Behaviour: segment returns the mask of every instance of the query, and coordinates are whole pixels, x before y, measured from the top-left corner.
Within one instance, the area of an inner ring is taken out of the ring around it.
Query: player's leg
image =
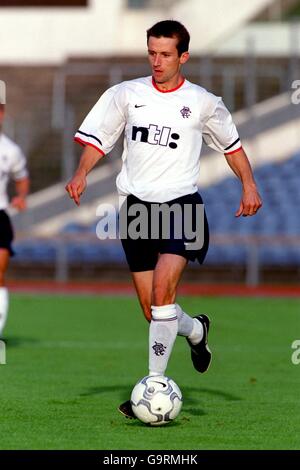
[[[133,280],[140,304],[146,319],[150,322],[151,318],[152,290],[154,273],[154,269],[149,271],[139,272],[133,272],[132,275]],[[202,323],[197,319],[191,317],[183,311],[181,307],[177,303],[175,304],[178,323],[178,335],[187,337],[190,344],[198,344],[202,339],[204,334]],[[167,303],[174,303],[175,292],[177,285],[174,284],[174,274],[171,269],[174,269],[174,265],[169,266],[169,264],[163,262],[162,266],[166,267],[167,272],[170,276],[169,285],[161,283],[167,287],[167,290],[161,288],[159,277],[161,272],[164,277],[164,273],[160,268],[156,273],[155,293],[157,302],[162,301],[161,297],[166,295]],[[161,255],[164,259],[167,255]],[[156,264],[159,268],[160,263]],[[183,264],[186,265],[186,260]]]
[[[142,308],[147,319],[151,319],[149,331],[149,375],[164,375],[165,370],[177,335],[178,325],[175,306],[176,290],[181,275],[187,263],[185,259],[180,256],[165,254],[160,256],[154,270],[145,272],[136,272],[132,273],[135,285]],[[126,418],[135,418],[132,408],[130,400],[127,400],[119,406],[119,410]]]
[[[204,209],[202,198],[197,192],[177,199],[175,203],[181,206],[182,219],[177,217],[176,224],[181,220],[183,237],[181,238],[172,237],[168,240],[162,240],[160,250],[161,253],[176,253],[182,256],[189,261],[193,261],[198,260],[201,265],[207,254],[209,242],[209,230],[208,223]],[[176,310],[178,321],[178,335],[185,336],[191,349],[191,359],[196,370],[202,373],[208,369],[211,361],[211,354],[207,342],[210,320],[204,313],[193,318],[186,314],[178,304],[176,304]],[[192,240],[185,238],[185,234],[196,234]],[[194,250],[191,245],[198,240]],[[198,241],[203,240],[202,247]]]
[[[153,284],[153,275],[154,271],[152,269],[151,271],[137,272],[131,273],[139,301],[145,317],[148,322],[152,321],[151,320],[152,286]],[[176,311],[178,322],[178,335],[182,336],[187,337],[193,342],[195,341],[196,343],[200,341],[202,337],[202,328],[197,324],[200,322],[195,322],[193,318],[183,311],[180,305],[176,303]]]
[[[177,287],[183,272],[187,264],[187,260],[181,256],[167,253],[160,256],[153,273],[152,307],[151,308],[152,318],[149,331],[149,375],[164,375],[173,347],[178,331],[178,323],[175,303]]]
[[[183,257],[179,255],[171,253],[165,253],[160,255],[154,270],[153,275],[152,300],[153,304],[161,306],[175,302],[178,285],[183,272],[187,264],[187,260]]]
[[[197,321],[188,314],[184,312],[181,306],[176,302],[176,309],[178,321],[178,335],[181,336],[188,337],[192,342],[196,344],[201,341],[203,334],[203,329],[201,324],[200,326],[198,321]]]
[[[0,338],[1,336],[7,319],[8,309],[8,291],[5,285],[5,273],[7,269],[10,255],[9,250],[4,248],[0,248]]]
[[[152,321],[151,320],[151,299],[152,295],[153,273],[153,270],[137,272],[131,272],[134,284],[140,304],[143,311],[144,315],[148,322]]]
[[[203,373],[207,371],[211,361],[211,352],[207,343],[210,321],[207,315],[205,314],[198,315],[193,318],[183,311],[180,305],[176,304],[176,309],[178,321],[178,335],[186,337],[186,338],[191,349],[191,358],[194,366],[197,371]]]

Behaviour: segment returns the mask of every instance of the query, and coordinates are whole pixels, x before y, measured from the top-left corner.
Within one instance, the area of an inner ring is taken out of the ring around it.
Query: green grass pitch
[[[247,449],[300,449],[300,413],[299,400],[300,366],[292,363],[292,342],[300,337],[300,302],[296,299],[182,297],[178,300],[184,309],[192,315],[202,312],[208,313],[212,320],[210,343],[213,354],[213,362],[207,374],[199,374],[193,369],[188,346],[184,338],[177,338],[167,372],[180,386],[184,397],[183,408],[178,418],[167,426],[155,428],[148,427],[139,422],[125,419],[117,410],[119,403],[129,398],[131,390],[136,381],[147,374],[148,354],[148,325],[143,319],[136,299],[131,297],[85,296],[48,296],[11,294],[10,318],[6,330],[7,365],[0,365],[0,449],[45,449],[156,450]]]

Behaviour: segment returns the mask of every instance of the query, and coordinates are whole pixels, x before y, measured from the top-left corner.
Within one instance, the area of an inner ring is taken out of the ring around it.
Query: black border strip
[[[94,135],[85,133],[79,130],[78,129],[76,133],[82,134],[83,135],[87,137],[90,137],[96,140],[101,146],[103,145],[101,141],[96,137]]]
[[[226,151],[233,147],[240,139],[239,137],[238,139],[231,144],[227,147],[223,150]]]

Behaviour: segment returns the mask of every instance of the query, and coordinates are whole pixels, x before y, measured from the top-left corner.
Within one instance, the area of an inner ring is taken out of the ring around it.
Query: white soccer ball
[[[177,384],[170,378],[163,376],[146,376],[139,381],[132,390],[131,397],[131,403],[133,411],[136,417],[143,422],[155,426],[162,425],[174,420],[178,415],[182,406],[182,394]]]

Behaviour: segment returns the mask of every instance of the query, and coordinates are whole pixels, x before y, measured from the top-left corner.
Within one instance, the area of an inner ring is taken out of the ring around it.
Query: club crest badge
[[[166,345],[165,347],[162,343],[159,343],[155,341],[155,343],[152,347],[152,348],[157,356],[163,356],[166,349]]]
[[[191,114],[191,111],[189,107],[185,106],[180,110],[180,112],[183,118],[189,118]]]

